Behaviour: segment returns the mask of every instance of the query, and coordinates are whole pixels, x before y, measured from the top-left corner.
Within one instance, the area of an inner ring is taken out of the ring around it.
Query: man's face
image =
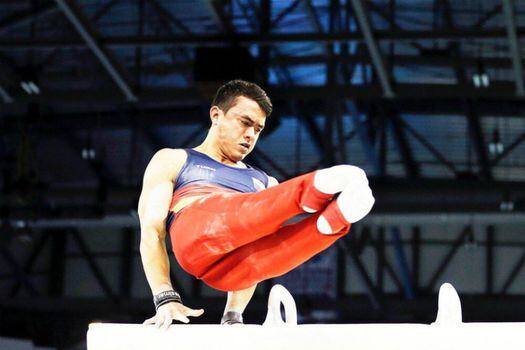
[[[234,102],[233,106],[225,113],[216,106],[212,107],[212,122],[217,126],[218,144],[221,152],[233,161],[237,162],[243,159],[252,151],[265,124],[266,115],[256,102],[243,96],[238,96]]]

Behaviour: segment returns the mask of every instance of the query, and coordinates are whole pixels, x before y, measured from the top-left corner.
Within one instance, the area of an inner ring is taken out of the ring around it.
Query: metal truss
[[[508,40],[511,53],[512,60],[515,77],[516,87],[516,94],[519,96],[525,96],[525,90],[523,78],[523,74],[522,59],[520,51],[516,27],[516,21],[514,11],[514,2],[509,0],[503,0],[503,8],[505,16]]]
[[[480,274],[486,277],[486,288],[485,295],[503,295],[507,292],[525,263],[525,259],[522,255],[506,275],[505,281],[497,293],[494,284],[494,247],[512,247],[525,249],[525,243],[496,240],[497,224],[490,224],[489,218],[480,230],[478,222],[478,238],[482,230],[486,239],[474,239],[474,227],[468,223],[453,240],[445,240],[437,238],[421,239],[422,226],[413,225],[411,239],[402,241],[397,225],[381,224],[372,227],[367,224],[354,226],[350,235],[338,242],[342,253],[347,255],[359,270],[363,283],[371,294],[371,301],[374,307],[379,307],[380,295],[384,294],[384,276],[388,275],[397,287],[398,293],[408,299],[412,299],[417,295],[425,295],[436,292],[437,283],[453,260],[459,249],[466,244],[475,244],[479,249],[484,249],[487,263],[484,270],[480,268]],[[4,241],[0,253],[3,259],[3,263],[12,273],[1,275],[2,279],[9,282],[2,285],[11,287],[1,291],[16,298],[23,290],[34,296],[64,296],[64,271],[69,260],[80,258],[84,259],[106,298],[113,302],[129,297],[134,284],[130,271],[131,262],[138,252],[134,247],[137,239],[137,229],[130,223],[120,231],[121,242],[112,253],[98,253],[86,244],[84,236],[75,228],[76,224],[72,220],[60,227],[41,229],[35,227],[28,233],[32,240],[30,253],[23,259],[12,254]],[[434,245],[448,246],[449,250],[440,261],[435,262],[435,269],[425,285],[421,285],[419,268],[421,249]],[[360,256],[367,247],[372,248],[376,254],[377,262],[376,277],[372,278],[366,266],[361,263]],[[120,265],[119,276],[109,276],[99,265],[97,261],[99,257],[118,259]],[[185,289],[172,274],[173,282],[182,293],[189,297],[200,298],[201,294]],[[47,283],[38,286],[29,280],[36,274],[48,274]],[[35,266],[36,260],[47,251],[51,258],[48,266]],[[394,249],[397,267],[394,267],[385,254],[385,249]],[[79,253],[74,255],[65,252],[69,242],[78,248]],[[118,291],[114,290],[107,280],[118,278]],[[411,250],[413,265],[409,266],[405,249]],[[15,231],[7,238],[15,239],[22,233]],[[344,261],[340,261],[340,269],[344,268]],[[342,297],[346,294],[341,286]],[[417,222],[418,218],[411,220]]]
[[[350,238],[341,240],[342,253],[346,253],[351,261],[356,265],[360,280],[364,282],[371,305],[375,308],[379,308],[381,304],[381,299],[386,296],[384,289],[384,277],[388,274],[397,288],[398,294],[409,300],[435,293],[437,284],[453,261],[459,249],[468,244],[475,244],[477,248],[484,250],[486,263],[484,267],[479,267],[480,274],[483,274],[486,288],[482,295],[489,297],[506,295],[508,291],[525,265],[525,253],[510,267],[501,286],[497,291],[494,282],[494,248],[500,246],[519,248],[525,250],[525,242],[498,242],[495,238],[497,230],[494,225],[488,224],[483,229],[485,233],[485,239],[474,241],[474,236],[473,226],[467,225],[462,229],[454,240],[429,239],[425,240],[421,239],[421,226],[412,226],[412,237],[408,240],[402,241],[399,234],[399,228],[395,226],[390,226],[390,239],[386,240],[386,227],[378,226],[374,235],[369,227],[363,227],[357,233],[355,227]],[[436,267],[425,285],[421,285],[420,280],[421,274],[419,270],[423,246],[437,245],[448,246],[448,251],[441,260],[436,262]],[[367,268],[360,262],[360,255],[367,246],[373,248],[377,258],[377,266],[375,279]],[[397,268],[393,267],[391,263],[385,255],[387,247],[394,249]],[[411,250],[412,264],[409,268],[406,252],[407,247]],[[340,260],[338,267],[341,272],[346,269],[345,260]],[[344,296],[346,292],[340,289],[340,296]]]
[[[50,14],[56,13],[59,10],[55,4],[51,1],[45,1],[41,3],[30,9],[19,12],[4,18],[0,22],[0,34],[19,26],[25,25],[33,21],[37,18]]]
[[[14,102],[13,98],[10,95],[4,87],[0,86],[0,97],[2,98],[3,102],[7,104],[10,103]]]
[[[383,58],[380,52],[378,44],[374,36],[368,16],[365,9],[364,3],[360,0],[351,0],[352,5],[356,18],[359,22],[364,39],[367,46],[375,68],[378,74],[379,78],[385,97],[390,98],[394,97],[395,94],[390,81],[391,79],[388,75]]]
[[[491,180],[491,169],[517,149],[525,140],[524,134],[517,135],[504,153],[490,158],[486,153],[480,160],[479,174],[472,174],[471,180],[463,179],[461,170],[428,140],[401,118],[394,115],[390,120],[392,126],[394,139],[398,145],[397,150],[403,163],[407,179],[391,179],[384,170],[386,152],[383,133],[379,132],[379,140],[375,139],[371,140],[367,149],[371,159],[377,159],[379,171],[374,174],[370,174],[378,200],[376,209],[382,212],[401,210],[407,212],[413,210],[442,211],[444,207],[458,211],[465,210],[477,212],[482,211],[498,211],[504,194],[512,186],[514,200],[519,200],[523,194],[522,185],[518,183],[508,183]],[[99,187],[92,189],[72,189],[59,195],[59,204],[55,198],[57,191],[47,191],[42,187],[32,189],[37,198],[48,198],[56,209],[50,218],[66,218],[71,215],[86,217],[109,214],[128,213],[132,208],[133,199],[140,190],[136,185],[124,186],[130,180],[116,177],[103,159],[96,158],[88,162],[98,180]],[[406,139],[408,135],[414,139],[417,146],[423,147],[435,158],[435,162],[449,170],[453,183],[442,180],[422,179],[419,174],[420,165],[414,160]],[[360,133],[366,141],[370,135],[367,129],[359,130],[359,124],[346,135],[339,136],[339,145],[325,145],[325,137],[312,118],[305,116],[301,119],[305,126],[310,128],[311,137],[320,145],[319,163],[314,165],[312,170],[331,160],[325,154],[335,154],[341,146]],[[256,148],[250,161],[284,180],[304,172],[300,157],[295,162],[299,165],[294,172],[280,164],[269,155],[269,150]],[[53,121],[50,116],[47,127],[50,135],[56,135],[57,130],[79,156],[81,145],[78,139],[64,130],[83,130],[82,120],[64,116],[64,118]],[[34,212],[49,216],[51,205],[41,209],[42,202],[20,206],[16,200],[17,192],[13,191],[12,195],[6,195],[1,201],[11,208],[12,217],[17,218]],[[162,144],[156,135],[150,135],[147,129],[157,125],[172,125],[175,114],[167,109],[165,119],[154,119],[150,116],[144,125],[146,138],[156,148]],[[112,119],[99,127],[108,128],[129,128],[127,116],[123,114],[121,121],[111,113]],[[206,129],[201,127],[174,146],[183,148],[194,142]],[[191,113],[185,112],[177,122],[181,123],[185,117],[188,123],[200,126],[201,121],[196,124]],[[37,132],[41,135],[46,133],[37,122],[33,127],[28,123],[28,133]],[[479,125],[474,124],[468,129],[475,139],[476,133],[480,134]],[[17,124],[5,124],[3,130],[17,132]],[[451,207],[434,201],[437,194],[445,202],[451,202]],[[90,115],[86,115],[84,127],[89,130],[91,123]],[[418,201],[410,199],[412,195],[429,194]],[[193,112],[205,122],[205,118],[198,109]],[[125,205],[119,200],[123,195],[128,198]],[[478,140],[478,147],[484,148],[484,141]],[[476,183],[477,179],[486,179],[487,183]],[[521,210],[521,204],[517,201],[515,210]],[[384,146],[375,148],[377,141]],[[133,128],[141,127],[141,124],[133,124]],[[63,201],[68,197],[72,204]],[[386,124],[379,128],[385,130]],[[474,122],[478,119],[470,116]],[[369,116],[368,120],[376,119]],[[383,117],[378,120],[387,120]]]
[[[178,45],[184,46],[229,44],[233,41],[243,45],[255,44],[260,45],[269,45],[283,43],[317,42],[322,43],[354,42],[363,40],[362,35],[358,33],[350,33],[326,34],[322,33],[316,34],[305,33],[291,34],[270,34],[262,38],[259,34],[248,34],[238,33],[234,35],[221,34],[213,35],[197,35],[190,37],[179,35],[171,35],[149,36],[138,38],[134,36],[110,36],[104,37],[104,41],[107,46],[116,48]],[[376,40],[383,41],[424,40],[450,40],[473,39],[497,39],[504,38],[506,34],[505,29],[486,29],[482,30],[466,29],[457,29],[455,30],[410,30],[388,31],[379,30],[375,32]],[[30,48],[37,49],[84,47],[84,43],[78,40],[62,37],[55,38],[43,38],[35,40],[1,38],[0,43],[0,49],[26,49]],[[525,28],[520,27],[516,29],[518,35],[523,35]]]
[[[125,79],[123,71],[117,64],[116,58],[107,50],[103,47],[97,39],[93,28],[89,28],[88,20],[82,15],[79,8],[76,7],[74,0],[56,0],[57,4],[82,38],[85,43],[97,58],[125,96],[129,102],[137,102],[137,97],[132,90],[129,83]]]

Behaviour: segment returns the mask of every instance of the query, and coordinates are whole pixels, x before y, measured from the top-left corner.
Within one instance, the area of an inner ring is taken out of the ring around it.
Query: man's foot
[[[364,181],[360,183],[351,183],[343,190],[337,199],[331,202],[319,217],[317,221],[317,229],[323,234],[332,234],[337,233],[352,223],[359,221],[370,212],[375,201],[371,191],[368,185],[368,180],[365,185]]]
[[[363,183],[363,178],[368,186],[368,181],[363,170],[357,167],[350,165],[337,165],[329,168],[319,170],[315,172],[313,183],[313,188],[307,188],[303,197],[302,206],[303,210],[310,213],[313,213],[323,208],[333,195],[344,190],[347,185],[351,183]]]
[[[364,171],[358,167],[350,165],[345,164],[341,165],[338,165],[323,169],[317,171],[314,178],[314,187],[321,192],[329,194],[335,194],[343,191],[347,185],[353,181],[357,181],[366,180],[366,184],[368,185],[368,180],[366,179],[366,175]]]
[[[235,325],[244,324],[243,319],[241,313],[233,311],[228,311],[230,312],[225,313],[222,318],[221,321],[221,325]]]

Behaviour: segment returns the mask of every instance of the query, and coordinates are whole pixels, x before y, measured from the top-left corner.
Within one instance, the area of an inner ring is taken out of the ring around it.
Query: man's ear
[[[222,110],[217,106],[212,106],[209,112],[210,118],[212,125],[217,125],[218,120],[220,115],[222,114]]]

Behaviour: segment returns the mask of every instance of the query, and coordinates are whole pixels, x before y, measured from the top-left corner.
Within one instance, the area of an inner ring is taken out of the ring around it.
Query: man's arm
[[[172,290],[169,274],[169,262],[165,244],[165,237],[166,235],[165,224],[168,213],[174,186],[173,180],[177,174],[178,155],[176,150],[164,149],[157,152],[151,160],[145,171],[143,182],[143,186],[138,205],[138,212],[140,220],[141,235],[140,250],[145,273],[149,284],[153,294],[168,290]]]
[[[161,292],[173,290],[169,273],[169,260],[165,243],[166,231],[165,226],[174,187],[174,182],[186,159],[186,153],[182,150],[163,149],[157,152],[150,162],[145,172],[142,191],[140,196],[138,210],[140,221],[141,234],[140,251],[145,274],[153,294],[156,295]],[[179,303],[171,302],[159,307],[155,316],[144,323],[154,323],[158,326],[168,327],[173,318],[183,322],[188,322],[187,316],[199,316],[203,310],[192,310]]]

